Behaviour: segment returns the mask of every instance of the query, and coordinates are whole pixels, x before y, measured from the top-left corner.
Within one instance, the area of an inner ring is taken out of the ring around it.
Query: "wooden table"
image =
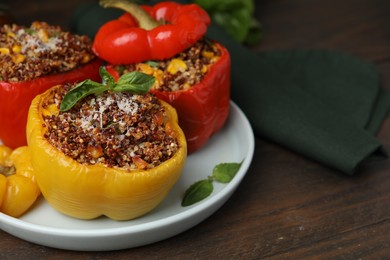
[[[390,257],[390,160],[376,162],[365,166],[355,175],[350,177],[323,166],[258,136],[253,162],[244,180],[232,197],[221,209],[197,226],[172,238],[148,246],[113,252],[76,252],[59,250],[29,243],[0,231],[0,259],[64,258],[83,259],[127,258],[138,259],[152,258],[199,259],[239,259],[278,258],[299,259],[305,258],[332,259],[374,259]],[[262,21],[265,32],[265,40],[256,48],[263,50],[298,48],[326,48],[340,50],[373,62],[382,73],[384,86],[390,88],[390,3],[386,0],[347,0],[343,1],[285,0],[257,0],[256,15]],[[67,18],[81,1],[76,0],[56,1],[29,1],[13,0],[8,3],[15,20],[21,23],[27,23],[38,19],[67,27]],[[388,116],[377,136],[390,151],[390,116]]]

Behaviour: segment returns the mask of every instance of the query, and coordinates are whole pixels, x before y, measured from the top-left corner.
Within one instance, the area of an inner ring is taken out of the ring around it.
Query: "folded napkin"
[[[232,40],[227,34],[216,25],[211,25],[207,33],[209,37],[222,43],[230,51],[232,62],[232,100],[241,108],[248,118],[257,136],[266,138],[307,157],[347,174],[353,174],[361,163],[373,158],[387,158],[387,153],[375,135],[390,108],[390,93],[380,88],[379,74],[373,65],[350,55],[330,50],[293,50],[258,52],[248,49]],[[70,26],[74,32],[85,34],[93,37],[100,25],[106,21],[118,17],[118,12],[111,9],[103,9],[96,5],[92,5],[80,7],[72,18]]]
[[[209,29],[209,36],[215,38],[228,48],[232,57],[232,98],[242,109],[250,121],[256,133],[310,158],[348,174],[354,173],[360,164],[369,159],[387,157],[387,153],[379,141],[374,136],[390,109],[390,93],[380,88],[380,75],[373,65],[350,55],[330,50],[293,50],[258,52],[254,52],[234,42],[218,28],[214,26]]]

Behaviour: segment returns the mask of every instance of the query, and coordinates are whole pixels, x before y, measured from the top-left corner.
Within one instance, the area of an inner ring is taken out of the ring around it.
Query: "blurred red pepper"
[[[215,43],[220,52],[220,56],[218,60],[210,66],[209,70],[201,82],[194,85],[188,90],[170,91],[160,91],[153,89],[149,90],[159,98],[172,105],[177,111],[179,119],[179,124],[186,136],[188,153],[192,153],[204,146],[211,136],[222,128],[228,116],[230,104],[230,56],[226,48],[217,43]],[[119,78],[119,74],[112,65],[108,65],[107,70],[113,75],[116,80]]]
[[[205,35],[207,28],[210,23],[210,19],[206,11],[195,4],[182,5],[174,2],[162,2],[150,7],[146,6],[139,7],[133,3],[116,0],[112,1],[99,1],[105,7],[117,7],[128,11],[117,19],[104,24],[97,33],[93,45],[93,49],[96,55],[105,60],[113,64],[126,64],[135,63],[148,60],[162,60],[173,56],[189,47]],[[160,24],[156,21],[164,21],[164,24]]]
[[[27,81],[19,82],[10,82],[0,81],[0,140],[2,140],[5,145],[13,149],[27,144],[26,137],[26,127],[28,110],[31,102],[35,96],[56,85],[63,84],[66,82],[74,82],[81,81],[85,79],[100,80],[99,69],[103,61],[95,58],[94,60],[76,69],[66,72],[44,76],[42,77]]]

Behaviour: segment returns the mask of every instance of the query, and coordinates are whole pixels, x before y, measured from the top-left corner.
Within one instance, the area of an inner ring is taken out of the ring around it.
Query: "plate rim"
[[[252,162],[255,146],[255,140],[253,130],[249,121],[241,109],[230,99],[230,114],[234,111],[239,120],[243,121],[245,130],[248,146],[240,168],[238,173],[223,189],[219,191],[211,197],[204,201],[191,206],[186,210],[173,215],[166,216],[166,217],[148,222],[133,225],[100,229],[68,229],[60,227],[44,226],[35,223],[24,221],[21,219],[12,217],[0,212],[0,229],[9,234],[37,244],[40,244],[9,232],[2,225],[9,225],[16,229],[27,231],[38,234],[43,235],[66,237],[88,238],[93,237],[105,237],[135,234],[141,232],[145,232],[171,225],[177,222],[181,222],[193,216],[210,208],[222,200],[225,199],[213,211],[193,225],[188,227],[177,233],[183,232],[203,221],[225,204],[225,203],[235,191],[245,176]],[[60,249],[67,249],[65,246]],[[168,236],[168,238],[173,236]]]

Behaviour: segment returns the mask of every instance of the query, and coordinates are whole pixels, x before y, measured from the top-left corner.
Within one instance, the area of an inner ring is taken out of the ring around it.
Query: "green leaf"
[[[222,2],[219,0],[194,0],[194,3],[198,4],[200,6],[208,12],[212,11],[218,7],[218,2]]]
[[[91,80],[86,80],[80,83],[74,88],[69,91],[64,97],[61,103],[60,107],[60,111],[66,111],[72,108],[78,101],[87,96],[91,94],[99,94],[104,92],[108,90],[116,92],[130,92],[136,94],[144,94],[148,92],[155,82],[155,78],[141,72],[132,72],[122,75],[116,83],[113,76],[102,66],[99,71],[104,84],[108,85],[106,86],[101,83],[98,83]]]
[[[23,31],[26,33],[30,35],[36,34],[37,31],[35,29],[27,28]]]
[[[262,40],[264,32],[263,34],[263,31],[262,24],[254,18],[253,17],[250,23],[249,28],[249,29],[247,33],[245,40],[244,38],[244,43],[250,46],[253,46],[257,44]]]
[[[255,9],[255,4],[254,0],[240,0],[247,10],[252,14],[254,13]]]
[[[99,70],[99,73],[102,79],[103,84],[107,86],[109,90],[110,89],[113,89],[115,86],[116,85],[114,77],[106,70],[104,66],[101,66]]]
[[[238,42],[250,45],[254,45],[259,43],[263,35],[262,29],[260,23],[254,18],[255,4],[254,0],[194,0],[195,3],[199,5],[208,12],[213,21],[219,25],[233,38]]]
[[[239,9],[244,8],[248,8],[246,9],[251,10],[253,9],[253,5],[252,0],[245,0],[247,1],[239,0],[194,0],[194,3],[198,4],[200,6],[208,12],[214,13],[217,12],[230,12]]]
[[[212,181],[208,179],[204,179],[206,180],[201,180],[196,182],[189,187],[186,191],[184,195],[184,197],[181,204],[183,207],[192,205],[206,198],[212,193],[213,189]]]
[[[107,90],[107,87],[100,83],[98,83],[88,79],[78,84],[65,95],[61,103],[60,107],[60,111],[66,111],[72,108],[78,101],[87,96],[91,94],[97,94],[102,93]]]
[[[148,92],[153,85],[155,81],[154,77],[141,72],[135,71],[122,75],[119,79],[117,83],[112,90],[116,92],[131,92],[137,94],[144,94]]]
[[[159,62],[151,60],[147,61],[145,63],[150,66],[156,68],[157,66],[158,68]]]
[[[234,177],[238,171],[241,166],[242,162],[240,163],[222,163],[215,166],[213,170],[212,176],[216,182],[217,181],[223,183],[229,183]]]
[[[218,12],[213,15],[212,18],[215,22],[223,27],[229,34],[231,36],[237,41],[242,43],[246,38],[247,34],[249,30],[252,18],[249,10],[243,8],[233,10],[230,12]]]

